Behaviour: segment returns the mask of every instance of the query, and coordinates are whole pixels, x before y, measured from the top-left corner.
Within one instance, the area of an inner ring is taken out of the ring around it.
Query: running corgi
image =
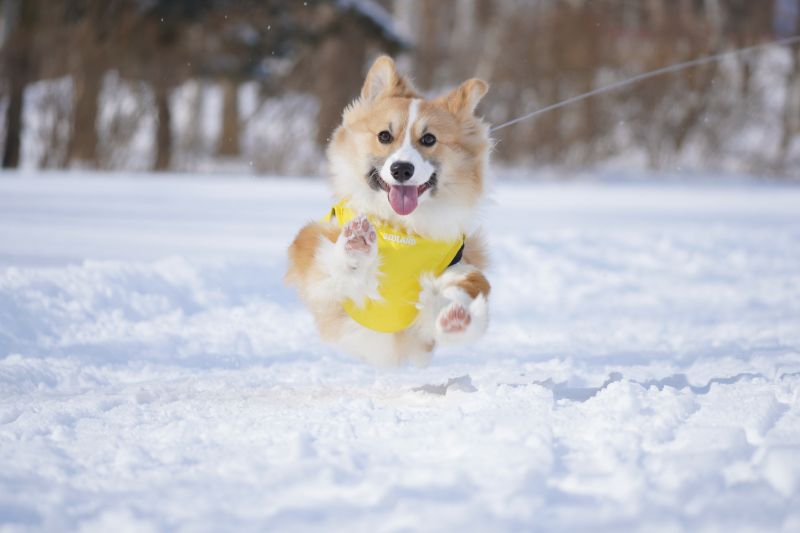
[[[477,211],[482,198],[490,144],[487,125],[473,113],[489,86],[479,79],[469,79],[448,94],[429,100],[422,98],[407,79],[399,75],[393,60],[385,56],[378,58],[368,72],[360,97],[345,109],[342,123],[335,131],[327,151],[335,200],[325,218],[302,227],[290,247],[286,283],[295,286],[316,320],[321,336],[360,358],[377,365],[428,364],[435,347],[473,342],[485,332],[488,321],[488,296],[491,288],[482,271],[486,266],[486,251],[476,225]]]

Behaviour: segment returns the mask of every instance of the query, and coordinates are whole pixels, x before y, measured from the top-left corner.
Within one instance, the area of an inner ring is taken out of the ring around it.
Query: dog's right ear
[[[449,110],[456,115],[464,115],[471,116],[474,112],[478,104],[488,91],[488,84],[482,80],[474,78],[466,81],[446,95],[443,98]]]
[[[413,96],[414,92],[406,80],[399,75],[394,61],[388,56],[384,55],[377,58],[368,72],[363,86],[361,92],[362,99],[366,101],[372,101],[384,95],[391,96]]]

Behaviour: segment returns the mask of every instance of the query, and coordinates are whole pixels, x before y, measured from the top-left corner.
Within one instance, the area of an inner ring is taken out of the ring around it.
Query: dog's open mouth
[[[436,185],[438,177],[435,171],[427,181],[420,185],[391,185],[385,182],[380,176],[377,170],[373,168],[370,174],[371,180],[378,185],[378,187],[388,193],[388,199],[391,206],[397,213],[404,216],[409,214],[415,210],[418,204],[418,200],[421,195]]]

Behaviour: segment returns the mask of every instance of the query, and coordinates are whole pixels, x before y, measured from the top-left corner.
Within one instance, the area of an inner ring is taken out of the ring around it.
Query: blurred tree
[[[33,75],[31,47],[31,33],[37,22],[37,6],[32,3],[19,0],[6,0],[3,5],[3,20],[4,24],[2,58],[2,69],[5,80],[8,101],[6,109],[6,136],[4,146],[2,164],[4,168],[13,168],[19,166],[24,92]]]
[[[240,153],[239,138],[240,124],[238,98],[238,85],[228,78],[221,81],[223,92],[223,104],[221,134],[220,132],[217,154],[224,156],[234,156]]]
[[[0,61],[6,134],[3,144],[3,166],[19,165],[24,127],[41,134],[50,154],[46,164],[85,166],[111,165],[109,153],[125,152],[126,148],[108,149],[115,143],[133,144],[137,128],[147,128],[146,143],[153,144],[145,164],[160,170],[180,167],[187,136],[204,134],[200,155],[232,162],[243,160],[242,146],[252,153],[252,119],[288,95],[302,95],[286,109],[306,108],[316,128],[305,136],[321,148],[340,119],[342,108],[358,93],[366,63],[380,51],[402,56],[401,61],[423,91],[439,91],[475,74],[491,81],[492,89],[481,105],[489,121],[498,123],[631,75],[730,48],[748,46],[780,34],[799,33],[800,0],[750,2],[743,0],[515,0],[468,0],[433,2],[422,0],[89,0],[2,0],[2,27]],[[665,166],[691,152],[707,154],[703,162],[737,159],[740,164],[762,165],[769,152],[770,166],[800,163],[796,140],[800,134],[800,67],[797,57],[781,64],[765,53],[690,69],[680,74],[666,76],[549,113],[498,132],[496,159],[506,162],[584,165],[631,153],[643,154],[652,166]],[[733,148],[730,133],[770,112],[778,114],[767,127],[773,147]],[[51,135],[42,129],[50,123],[27,111],[26,91],[42,80],[28,95],[41,95],[51,88],[61,96],[47,100],[52,104],[68,100],[66,108],[53,113]],[[211,109],[218,109],[218,137],[199,116]],[[291,150],[303,131],[275,144],[275,150]],[[787,95],[778,105],[768,92],[778,84]],[[291,160],[291,154],[265,154],[277,163]],[[207,103],[220,94],[217,108]],[[319,105],[297,104],[304,98]],[[186,87],[196,87],[189,99]]]
[[[800,47],[797,47],[791,57],[792,67],[787,74],[785,82],[785,88],[786,96],[784,102],[784,108],[777,162],[777,170],[786,170],[787,160],[791,146],[794,140],[800,138]],[[780,1],[780,5],[785,11],[783,18],[778,24],[779,31],[791,30],[791,25],[794,25],[793,35],[800,35],[800,1],[796,4],[793,11],[788,1]]]
[[[748,46],[772,38],[773,2],[749,2],[745,0],[647,0],[639,3],[617,0],[533,0],[438,2],[419,0],[395,0],[395,10],[402,24],[411,31],[417,45],[411,52],[411,69],[424,90],[439,90],[469,75],[463,68],[488,79],[493,87],[481,107],[492,122],[502,122],[626,77],[728,49]],[[723,158],[727,132],[738,129],[760,107],[769,105],[762,90],[754,91],[753,71],[769,55],[746,55],[728,62],[695,67],[679,74],[659,77],[624,90],[593,98],[499,131],[495,159],[516,163],[534,159],[539,163],[586,165],[628,152],[644,152],[653,167],[671,165],[675,158],[698,148]],[[795,12],[785,5],[800,6],[800,0],[774,0],[784,5],[781,12]],[[794,112],[788,109],[776,122],[793,123]],[[758,157],[758,149],[747,156]]]
[[[239,153],[239,118],[238,89],[241,82],[255,80],[261,83],[265,96],[291,89],[313,92],[320,100],[320,143],[334,127],[342,108],[359,88],[363,65],[372,48],[398,52],[408,44],[390,28],[391,16],[379,5],[367,0],[335,0],[303,2],[276,0],[265,2],[248,0],[65,0],[55,5],[45,0],[5,0],[3,4],[5,26],[2,63],[9,103],[6,109],[6,140],[3,159],[4,167],[18,166],[24,90],[32,81],[68,75],[72,80],[73,111],[67,153],[70,164],[97,165],[97,129],[99,97],[105,74],[114,69],[124,80],[145,81],[152,90],[156,120],[154,168],[161,171],[170,167],[173,143],[171,93],[188,79],[207,79],[220,83],[223,89],[222,128],[217,148],[219,155],[234,156]]]

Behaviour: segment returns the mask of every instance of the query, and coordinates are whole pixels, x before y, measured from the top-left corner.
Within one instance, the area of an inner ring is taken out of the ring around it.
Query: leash
[[[708,56],[657,69],[633,76],[627,79],[604,86],[582,94],[574,96],[495,126],[490,129],[492,133],[550,111],[564,107],[591,97],[613,91],[639,82],[648,79],[669,73],[677,72],[692,67],[715,62],[729,57],[733,57],[754,52],[766,48],[778,46],[790,45],[800,42],[800,35]]]

